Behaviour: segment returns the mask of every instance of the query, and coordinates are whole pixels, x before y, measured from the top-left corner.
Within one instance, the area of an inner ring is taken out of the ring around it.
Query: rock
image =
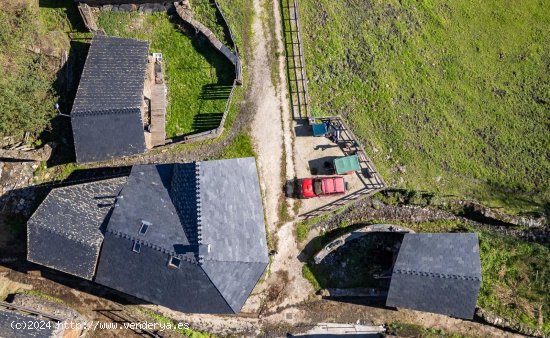
[[[113,7],[113,5],[103,5],[101,8],[101,10],[106,11],[111,11]]]
[[[157,4],[153,4],[153,11],[156,12],[164,12],[166,11],[166,7],[163,5],[159,3],[155,3]]]
[[[399,165],[398,164],[397,169],[400,173],[405,173],[406,171],[406,166],[404,165]]]
[[[137,10],[137,6],[133,4],[123,4],[119,5],[119,10],[123,12],[131,12]]]
[[[378,210],[385,205],[384,204],[384,203],[377,199],[372,199],[371,202],[371,207],[377,210]]]

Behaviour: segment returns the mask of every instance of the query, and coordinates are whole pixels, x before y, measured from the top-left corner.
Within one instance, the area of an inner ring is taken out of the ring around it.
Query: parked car
[[[331,177],[325,177],[307,178],[292,180],[287,183],[286,193],[288,197],[309,198],[341,194],[345,194],[348,189],[348,186],[343,177],[339,176],[335,176]]]

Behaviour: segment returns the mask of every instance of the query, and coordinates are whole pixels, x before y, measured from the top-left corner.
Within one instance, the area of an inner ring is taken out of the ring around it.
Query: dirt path
[[[254,0],[255,15],[253,25],[253,54],[249,65],[251,98],[255,113],[252,125],[252,133],[258,155],[257,159],[261,178],[261,184],[264,195],[264,205],[269,232],[274,231],[278,221],[278,204],[281,188],[281,171],[283,150],[282,146],[283,134],[282,126],[281,105],[271,78],[271,66],[269,62],[269,32],[265,31],[262,22],[263,9],[261,0]]]
[[[313,290],[310,284],[302,278],[301,270],[302,266],[298,259],[299,249],[295,239],[292,223],[287,223],[278,228],[280,203],[284,203],[282,196],[283,181],[294,176],[291,123],[286,88],[284,48],[282,41],[279,5],[277,1],[269,1],[265,3],[261,0],[254,0],[255,18],[253,25],[254,53],[250,64],[252,101],[256,110],[252,128],[252,133],[258,154],[258,162],[262,184],[268,229],[277,246],[266,281],[253,294],[265,297],[262,310],[271,312],[279,308],[299,303],[305,300]],[[271,30],[263,24],[262,18],[270,14],[266,5],[271,6],[275,17],[275,29]],[[269,53],[274,52],[269,48],[274,38],[278,56],[275,60],[275,65],[269,64]],[[260,304],[252,298],[244,309],[250,311],[254,310],[251,304]],[[273,66],[278,67],[277,76],[274,86],[271,71]],[[287,209],[292,213],[292,201],[286,201],[291,206]]]

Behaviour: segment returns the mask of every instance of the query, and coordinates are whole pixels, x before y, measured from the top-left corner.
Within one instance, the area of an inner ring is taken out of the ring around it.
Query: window
[[[139,232],[140,235],[144,235],[146,234],[148,229],[152,224],[149,222],[141,220],[141,226]]]
[[[135,241],[132,249],[133,252],[140,253],[141,245],[141,243],[137,241]]]
[[[181,261],[179,258],[175,257],[171,257],[169,261],[168,266],[172,268],[179,268]]]

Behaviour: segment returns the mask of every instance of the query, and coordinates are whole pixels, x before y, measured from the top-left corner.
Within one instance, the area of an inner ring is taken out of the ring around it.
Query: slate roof
[[[63,326],[58,326],[57,322],[41,319],[34,316],[26,315],[17,312],[2,308],[0,308],[0,337],[5,338],[40,338],[61,337],[63,333]],[[17,323],[20,325],[28,324],[29,322],[34,323],[38,329],[34,329],[29,327],[25,329],[12,329],[12,323]]]
[[[141,109],[143,102],[143,91],[147,64],[148,42],[102,35],[95,35],[90,46],[71,113],[71,118],[73,130],[77,162],[87,162],[98,161],[145,152],[145,143]]]
[[[53,189],[28,221],[28,260],[88,279],[93,276],[95,265],[103,239],[102,228],[106,226],[106,218],[114,205],[115,199],[126,181],[126,176],[104,180]],[[75,259],[75,254],[60,255],[56,254],[66,248],[52,245],[41,245],[45,242],[57,242],[61,239],[68,239],[72,242],[90,247],[91,254]],[[71,271],[61,267],[71,266]]]
[[[404,236],[393,271],[386,305],[442,314],[467,319],[472,319],[481,282],[481,269],[478,236],[473,233],[463,233],[431,234],[427,233],[415,234],[408,233]]]
[[[101,255],[96,278],[97,282],[155,303],[170,302],[163,294],[158,294],[158,288],[151,285],[140,287],[136,284],[136,271],[129,269],[120,270],[114,260],[129,253],[133,242],[139,241],[150,253],[150,249],[182,259],[181,269],[186,274],[202,280],[198,282],[203,289],[204,295],[194,286],[195,280],[179,280],[180,285],[188,285],[193,292],[186,297],[197,297],[193,303],[200,303],[193,311],[218,313],[239,312],[254,286],[265,270],[268,260],[263,211],[255,158],[245,158],[182,164],[152,165],[134,166],[126,185],[121,192],[106,230],[108,234],[126,240],[127,244],[111,237],[106,237]],[[162,266],[153,283],[164,280],[164,285],[170,285],[175,278],[166,267],[166,261],[153,263]],[[139,255],[141,270],[151,271],[155,267],[146,268],[151,262],[150,255]],[[146,234],[138,234],[143,220],[151,224]],[[223,298],[223,303],[211,299],[216,297],[212,290]],[[137,254],[121,260],[125,261],[137,259]]]
[[[85,242],[97,246],[101,245],[103,238],[100,228],[104,221],[106,216],[114,204],[116,198],[126,181],[126,176],[110,179],[64,187],[53,189],[37,209],[29,221],[29,222],[48,229],[49,231],[58,233],[71,238],[76,241]]]

